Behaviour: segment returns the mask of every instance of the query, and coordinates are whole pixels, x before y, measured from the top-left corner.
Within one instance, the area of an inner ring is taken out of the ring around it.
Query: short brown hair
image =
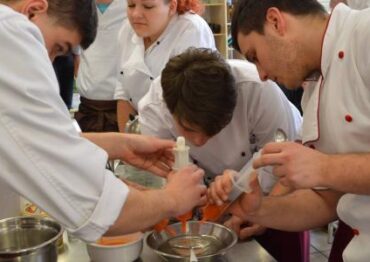
[[[181,126],[186,127],[184,124],[194,126],[207,135],[211,137],[219,132],[231,121],[236,102],[237,93],[235,87],[235,81],[229,66],[219,53],[210,49],[204,48],[190,48],[183,53],[170,59],[166,66],[162,72],[161,79],[164,100],[171,114],[176,118]]]
[[[83,49],[87,49],[90,45],[95,39],[97,32],[97,26],[98,20],[95,0],[47,0],[48,4],[47,12],[50,16],[55,18],[58,24],[66,28],[71,29],[76,29],[80,35],[82,40],[80,44]],[[21,0],[0,0],[0,3],[11,4]]]
[[[57,23],[67,28],[72,29],[77,29],[82,39],[80,44],[83,49],[87,49],[90,45],[95,39],[97,32],[97,25],[98,21],[95,0],[48,0],[49,5],[48,12],[49,14],[57,19]]]
[[[237,42],[237,37],[239,32],[247,35],[253,31],[262,34],[264,33],[264,27],[267,10],[272,7],[275,7],[282,11],[295,15],[321,15],[327,13],[324,7],[316,0],[238,0],[234,8],[232,18],[231,29],[233,45],[236,50],[240,51],[240,48]]]

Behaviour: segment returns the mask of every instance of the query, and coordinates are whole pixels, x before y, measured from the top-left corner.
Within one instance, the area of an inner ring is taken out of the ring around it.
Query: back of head
[[[238,0],[234,8],[232,17],[231,30],[233,41],[233,45],[236,50],[240,51],[240,48],[237,42],[237,36],[239,32],[247,35],[253,31],[262,34],[264,33],[264,26],[267,10],[272,7],[277,7],[280,11],[299,16],[326,14],[325,8],[316,0]]]
[[[181,54],[170,59],[163,71],[162,70],[161,82],[163,90],[163,97],[168,108],[171,113],[183,127],[191,127],[211,137],[219,132],[231,121],[236,102],[237,93],[235,87],[235,81],[229,66],[219,53],[210,49],[202,48],[190,48]]]
[[[48,14],[56,19],[58,24],[69,29],[77,29],[82,38],[80,46],[85,49],[94,41],[97,31],[97,24],[98,20],[97,15],[95,0],[48,0]]]

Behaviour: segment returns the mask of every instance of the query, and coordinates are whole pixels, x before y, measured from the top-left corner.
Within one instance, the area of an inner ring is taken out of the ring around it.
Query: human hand
[[[266,230],[266,228],[262,226],[257,224],[249,223],[250,222],[244,220],[237,216],[233,216],[223,224],[225,225],[225,226],[231,229],[238,235],[239,239],[244,240],[250,238],[250,237],[263,234]]]
[[[253,164],[254,168],[258,168],[269,165],[274,166],[273,171],[274,175],[280,178],[279,182],[285,186],[298,189],[303,188],[310,188],[324,186],[325,180],[325,176],[327,173],[327,165],[329,158],[329,156],[318,151],[293,142],[286,142],[282,143],[270,143],[265,145],[262,151],[261,157],[255,160]]]
[[[207,198],[206,194],[207,190],[206,187],[202,182],[204,174],[203,170],[194,165],[190,165],[184,168],[183,168],[176,172],[172,172],[168,175],[167,184],[164,189],[166,192],[170,200],[173,200],[173,212],[172,216],[175,217],[184,214],[196,206],[205,205]]]
[[[235,171],[231,170],[225,170],[222,175],[218,176],[216,176],[215,180],[210,185],[207,191],[208,198],[208,202],[211,204],[217,204],[219,207],[223,204],[228,200],[228,196],[232,189],[232,178],[236,173]]]
[[[250,186],[251,192],[249,193],[243,193],[237,200],[232,203],[228,211],[234,215],[246,220],[248,216],[252,214],[260,208],[262,202],[263,194],[261,187],[260,187],[257,175],[257,171],[253,171],[250,178]]]
[[[122,156],[123,160],[129,164],[142,169],[147,170],[157,175],[164,177],[171,171],[171,167],[173,163],[174,159],[172,149],[175,145],[174,141],[160,139],[152,137],[141,135],[127,134],[123,150],[122,151]]]

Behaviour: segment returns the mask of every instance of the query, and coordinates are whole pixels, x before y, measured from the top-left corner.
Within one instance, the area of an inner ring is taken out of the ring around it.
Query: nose
[[[268,80],[268,74],[262,69],[260,65],[256,65],[259,76],[262,81],[264,81]]]
[[[132,17],[135,18],[140,18],[142,15],[142,13],[139,7],[137,6],[136,5],[132,11]]]

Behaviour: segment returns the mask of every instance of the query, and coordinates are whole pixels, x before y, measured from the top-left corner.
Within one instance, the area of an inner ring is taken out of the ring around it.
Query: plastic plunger
[[[179,138],[178,136],[176,143],[176,147],[174,148],[175,162],[173,168],[174,170],[178,170],[188,165],[189,165],[189,148],[187,145],[186,147],[185,138],[181,136]]]

